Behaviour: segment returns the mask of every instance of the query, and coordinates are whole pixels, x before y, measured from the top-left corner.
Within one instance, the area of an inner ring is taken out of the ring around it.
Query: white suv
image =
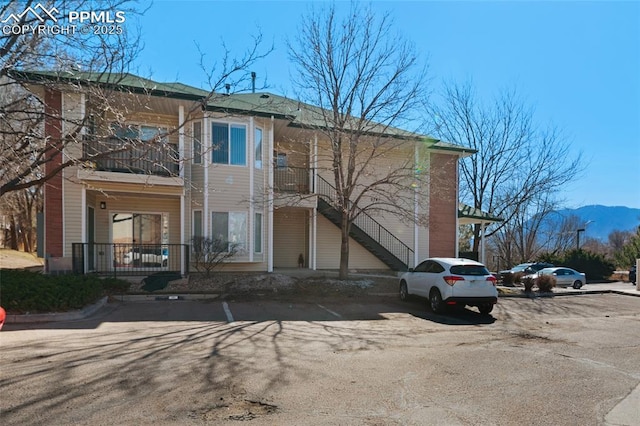
[[[401,275],[399,292],[401,300],[406,300],[410,295],[414,295],[428,298],[431,309],[436,313],[443,313],[448,306],[476,306],[482,314],[489,314],[497,302],[498,295],[496,287],[496,277],[491,274],[483,264],[472,260],[459,258],[430,258],[423,261],[413,269]]]

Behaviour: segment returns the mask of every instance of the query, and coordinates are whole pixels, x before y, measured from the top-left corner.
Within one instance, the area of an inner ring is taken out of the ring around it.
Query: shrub
[[[584,273],[591,280],[599,280],[608,279],[612,274],[615,269],[614,264],[603,256],[603,255],[583,250],[572,250],[564,254],[564,265]]]
[[[83,275],[66,275],[54,276],[20,270],[1,270],[0,277],[2,284],[2,291],[0,295],[0,304],[8,311],[15,313],[57,312],[80,309],[96,301],[105,294],[105,288],[109,290],[128,288],[129,284],[121,280],[109,279],[104,281],[97,276]]]
[[[540,292],[552,292],[552,289],[556,286],[557,280],[556,282],[556,278],[551,275],[541,275],[536,279],[536,283],[538,288]]]
[[[206,277],[209,277],[210,273],[220,265],[240,252],[242,248],[240,244],[218,239],[214,239],[207,237],[193,237],[191,241],[193,249],[193,260],[197,271],[200,272],[204,271]]]
[[[510,272],[506,273],[505,273],[503,277],[503,285],[508,286],[513,285],[514,281],[514,274]]]
[[[524,286],[524,289],[525,293],[530,293],[535,283],[535,281],[533,278],[529,277],[526,277],[522,279],[522,282]]]
[[[522,280],[525,275],[523,272],[518,272],[514,274],[513,278],[513,282],[516,284],[518,284],[522,282]]]

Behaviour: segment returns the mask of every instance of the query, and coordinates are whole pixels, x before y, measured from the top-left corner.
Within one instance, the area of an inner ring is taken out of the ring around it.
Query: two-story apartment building
[[[184,274],[193,271],[193,237],[211,237],[229,241],[240,249],[224,264],[225,270],[266,271],[282,268],[338,269],[340,249],[339,215],[331,203],[335,194],[329,144],[312,106],[270,93],[254,93],[210,96],[206,91],[177,83],[160,83],[131,75],[121,75],[116,84],[103,82],[102,77],[25,73],[21,77],[44,102],[47,143],[54,144],[74,132],[74,142],[55,152],[46,167],[51,170],[71,158],[83,159],[64,169],[44,185],[44,248],[48,271],[105,272],[125,275],[167,270]],[[473,152],[459,146],[387,128],[388,137],[400,141],[396,149],[370,160],[371,180],[377,178],[375,173],[414,158],[422,178],[421,184],[413,184],[397,194],[402,202],[414,210],[420,222],[402,220],[390,213],[361,215],[352,227],[349,266],[354,269],[406,269],[427,256],[457,256],[458,194],[458,159]],[[88,87],[99,87],[102,93],[111,93],[109,108],[103,108]]]

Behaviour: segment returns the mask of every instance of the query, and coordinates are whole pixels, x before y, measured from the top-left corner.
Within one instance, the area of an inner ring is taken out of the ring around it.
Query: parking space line
[[[227,302],[223,302],[223,307],[225,314],[227,318],[228,323],[230,323],[234,322],[234,319]]]
[[[317,304],[317,306],[331,314],[337,317],[337,318],[341,318],[343,317],[339,314],[319,304]]]

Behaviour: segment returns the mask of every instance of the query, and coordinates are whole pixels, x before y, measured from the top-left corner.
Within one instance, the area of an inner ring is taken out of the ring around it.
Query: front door
[[[167,266],[168,256],[168,215],[159,213],[114,213],[112,217],[112,241],[114,245],[114,252],[115,266],[123,268],[159,268]]]

